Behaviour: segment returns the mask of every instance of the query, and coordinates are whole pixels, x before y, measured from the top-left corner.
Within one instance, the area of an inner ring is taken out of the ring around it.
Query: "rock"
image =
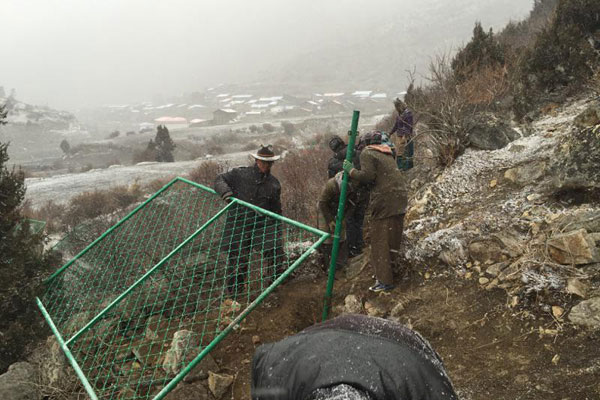
[[[403,302],[399,302],[393,307],[390,313],[390,317],[397,318],[401,316],[405,309],[405,306]]]
[[[375,299],[373,299],[366,302],[365,303],[364,307],[367,313],[367,315],[375,317],[383,317],[386,313],[382,304],[378,301]]]
[[[489,187],[492,188],[496,187],[497,185],[497,181],[496,179],[492,179],[489,184]]]
[[[345,270],[345,275],[347,279],[352,279],[359,275],[364,269],[368,264],[369,257],[367,255],[363,250],[363,253],[357,256],[350,259]]]
[[[567,282],[567,287],[566,289],[567,293],[574,294],[582,298],[586,298],[587,287],[586,285],[576,278],[570,278]]]
[[[491,276],[496,277],[510,264],[507,262],[499,262],[501,263],[497,263],[490,266],[486,269],[486,274],[490,275]]]
[[[482,277],[480,278],[479,279],[479,284],[481,285],[485,285],[489,283],[491,281],[488,278]]]
[[[38,390],[38,375],[35,367],[31,364],[27,362],[17,362],[9,367],[7,372],[1,375],[0,376],[0,399],[7,400],[37,400],[42,398],[41,394]]]
[[[221,399],[222,397],[227,391],[233,382],[233,376],[225,374],[217,374],[209,371],[208,383],[208,387],[214,396],[217,400]]]
[[[579,128],[585,128],[600,124],[600,103],[594,103],[587,108],[574,119],[574,125]]]
[[[504,147],[514,140],[520,138],[520,134],[515,130],[510,127],[507,123],[491,114],[480,114],[473,123],[472,127],[469,131],[469,135],[470,145],[475,148],[483,150],[496,150]]]
[[[581,229],[585,229],[595,239],[597,233],[600,232],[600,209],[584,209],[577,209],[559,214],[557,218],[554,218],[551,222],[553,229],[557,231],[566,231],[564,230],[572,231]]]
[[[51,387],[61,387],[66,386],[65,383],[72,378],[69,374],[72,370],[58,342],[54,336],[51,336],[47,339],[45,348],[43,352],[43,358],[40,362],[40,377],[43,385]]]
[[[192,382],[200,380],[204,380],[208,378],[210,371],[218,371],[219,367],[212,355],[209,352],[192,370],[189,374],[184,377],[183,382]]]
[[[533,162],[535,163],[530,163],[509,169],[505,171],[504,178],[516,184],[523,185],[527,185],[532,183],[544,175],[546,167],[546,164],[543,162]]]
[[[561,319],[564,313],[564,309],[562,307],[558,306],[552,306],[552,312],[553,316],[557,319]]]
[[[574,265],[588,264],[600,261],[600,258],[593,239],[588,235],[584,228],[579,230],[573,231],[555,236],[548,240],[548,250],[551,257],[560,264],[567,265],[576,264]]]
[[[354,313],[359,314],[364,312],[363,304],[362,303],[358,298],[356,295],[347,295],[344,301],[344,313]]]
[[[92,318],[92,314],[89,312],[81,312],[72,316],[66,324],[63,332],[63,336],[70,337],[76,333],[88,323]]]
[[[560,146],[556,146],[555,153],[552,158],[554,162],[551,167],[550,176],[552,176],[552,188],[558,192],[563,192],[575,189],[596,189],[600,188],[600,174],[598,174],[598,165],[600,165],[600,130],[598,126],[581,129],[576,129],[572,131],[561,140]]]
[[[144,333],[145,338],[149,341],[156,341],[159,337],[158,333],[160,328],[160,323],[161,315],[154,315],[147,319],[146,326]]]
[[[254,345],[257,345],[261,343],[261,340],[259,336],[257,335],[253,335],[251,340]]]
[[[594,297],[594,298],[587,300],[581,302],[572,308],[568,316],[570,321],[575,324],[595,329],[600,327],[600,297]]]
[[[468,247],[469,252],[469,256],[475,261],[479,261],[484,264],[487,261],[493,261],[494,263],[502,261],[502,249],[496,240],[485,240],[484,241],[472,242]]]
[[[502,270],[500,274],[498,276],[499,281],[509,281],[516,280],[520,278],[520,268],[519,264],[515,262],[506,268]]]
[[[175,333],[170,346],[165,355],[162,365],[163,368],[167,374],[176,374],[188,364],[199,352],[200,341],[197,334],[188,330],[180,330]]]

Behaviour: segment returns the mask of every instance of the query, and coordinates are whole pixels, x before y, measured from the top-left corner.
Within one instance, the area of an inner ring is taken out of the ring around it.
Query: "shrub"
[[[321,189],[327,180],[327,164],[332,152],[325,146],[316,148],[300,150],[289,154],[280,162],[274,164],[273,173],[280,181],[282,189],[282,204],[283,214],[288,217],[304,223],[314,225],[316,221],[316,208]]]
[[[212,187],[217,176],[218,175],[227,171],[227,164],[214,161],[204,161],[195,168],[189,173],[188,178],[189,179],[197,183]]]
[[[296,130],[296,128],[294,124],[290,122],[286,121],[282,121],[281,124],[282,127],[285,134],[289,135],[293,134]]]
[[[262,126],[265,131],[269,133],[271,133],[275,131],[275,127],[271,124],[269,123],[263,123]]]
[[[255,125],[254,124],[249,126],[249,131],[252,133],[257,133],[259,129],[256,125]]]
[[[67,140],[65,139],[63,139],[60,144],[60,147],[64,154],[68,155],[70,152],[71,147]]]
[[[113,139],[111,138],[116,138],[120,135],[120,131],[116,130],[112,132],[108,135],[108,138]]]

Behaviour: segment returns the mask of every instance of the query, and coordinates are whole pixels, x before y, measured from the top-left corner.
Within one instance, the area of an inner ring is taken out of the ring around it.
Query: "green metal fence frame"
[[[322,321],[326,321],[331,307],[336,266],[339,249],[339,245],[341,240],[340,236],[343,223],[346,199],[349,174],[344,170],[343,176],[338,207],[330,261],[326,291],[323,308]],[[345,160],[352,162],[354,154],[354,146],[357,133],[360,111],[354,110],[350,131],[348,132],[349,138],[347,147]]]
[[[260,213],[317,235],[318,240],[314,243],[253,301],[183,369],[155,396],[154,400],[162,399],[218,344],[253,310],[278,286],[311,254],[331,235],[318,229],[301,223],[235,198],[231,198],[230,202],[164,257],[94,317],[82,328],[65,341],[41,300],[36,296],[36,302],[44,318],[50,327],[66,357],[78,376],[91,399],[98,400],[97,395],[70,350],[68,345],[92,327],[101,318],[150,276],[155,270],[159,268],[183,247],[209,226],[225,212],[236,204],[242,205]],[[213,189],[181,177],[176,177],[105,232],[49,277],[45,282],[46,284],[54,280],[95,245],[130,218],[163,192],[177,182],[183,182],[216,195]]]

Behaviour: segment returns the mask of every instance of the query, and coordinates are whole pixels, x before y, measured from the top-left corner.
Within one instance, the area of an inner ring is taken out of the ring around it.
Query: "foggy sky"
[[[155,94],[171,95],[198,90],[217,84],[251,80],[258,72],[279,68],[294,56],[315,48],[325,47],[355,39],[360,32],[381,23],[400,22],[409,16],[414,7],[433,6],[450,0],[149,0],[0,0],[0,84],[7,92],[15,87],[18,99],[35,104],[46,104],[52,107],[72,109],[87,106],[149,100]],[[506,3],[506,18],[521,18],[531,9],[531,0],[482,0],[482,3]],[[477,18],[486,25],[486,13]]]

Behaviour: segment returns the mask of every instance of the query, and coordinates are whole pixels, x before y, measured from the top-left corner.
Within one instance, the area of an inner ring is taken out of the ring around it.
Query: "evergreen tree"
[[[8,143],[0,143],[0,316],[0,373],[4,372],[10,364],[22,358],[30,343],[47,334],[34,301],[36,291],[42,278],[47,272],[50,259],[43,256],[39,250],[42,245],[42,237],[31,233],[27,221],[22,217],[20,207],[25,195],[24,175],[21,170],[7,167],[8,158]],[[0,105],[0,125],[5,124],[5,107]]]
[[[60,144],[60,147],[63,152],[67,155],[70,153],[70,145],[66,139],[63,139]]]
[[[172,152],[176,147],[170,136],[167,126],[162,125],[157,126],[157,133],[154,142],[156,146],[156,160],[160,162],[174,162],[174,158]]]
[[[479,70],[484,67],[503,65],[505,61],[505,52],[503,47],[496,39],[491,28],[486,34],[480,22],[477,22],[473,30],[473,36],[470,42],[464,48],[460,50],[452,61],[451,66],[456,77],[460,82],[468,79],[472,72]]]

